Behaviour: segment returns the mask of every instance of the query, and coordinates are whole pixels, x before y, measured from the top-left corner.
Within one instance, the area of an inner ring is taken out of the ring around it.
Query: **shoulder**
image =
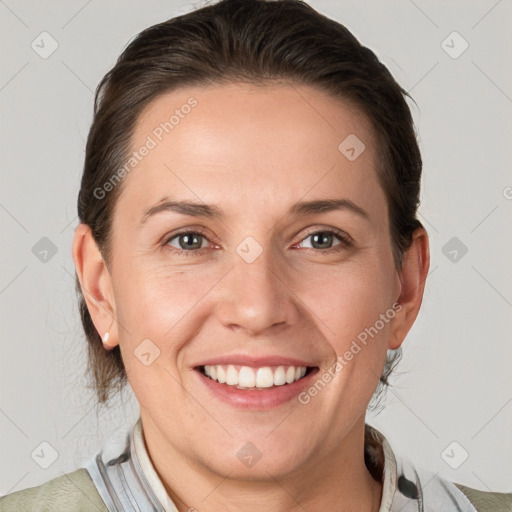
[[[461,484],[455,483],[454,484],[466,497],[476,509],[479,512],[512,512],[512,493],[508,493],[486,492],[467,487]]]
[[[60,510],[87,511],[92,510],[106,512],[107,510],[86,468],[80,468],[73,472],[64,474],[39,486],[25,489],[0,497],[0,511],[5,512],[17,512],[35,510],[46,512]]]

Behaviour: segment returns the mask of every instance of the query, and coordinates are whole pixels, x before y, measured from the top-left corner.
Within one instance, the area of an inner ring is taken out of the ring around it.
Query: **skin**
[[[277,83],[263,87],[235,84],[175,90],[152,101],[139,117],[132,139],[133,150],[141,146],[154,129],[193,95],[199,103],[127,176],[114,213],[112,262],[106,265],[87,226],[78,225],[73,242],[73,258],[95,326],[100,334],[110,331],[109,347],[120,345],[129,380],[140,407],[145,442],[154,467],[180,512],[193,507],[199,511],[313,511],[330,510],[347,511],[379,511],[382,483],[374,481],[363,462],[365,412],[384,367],[387,349],[398,349],[413,324],[420,308],[429,262],[428,236],[422,228],[416,231],[400,271],[395,268],[392,255],[386,197],[378,182],[376,152],[371,123],[358,109],[315,88],[296,84]],[[308,405],[294,399],[270,410],[241,410],[219,400],[211,394],[192,367],[201,360],[230,353],[286,355],[313,362],[323,375],[350,347],[352,341],[398,301],[402,308]],[[144,212],[166,197],[176,200],[187,200],[216,205],[225,213],[222,220],[168,212],[155,215],[139,226]],[[304,217],[285,214],[298,201],[329,198],[348,198],[367,212],[368,220],[348,210],[322,212]],[[199,253],[178,254],[171,252],[184,246],[183,238],[170,236],[183,228],[205,230],[196,247],[204,247]],[[355,161],[349,161],[337,147],[350,134],[355,134],[367,147]],[[146,367],[132,353],[144,339],[149,339],[160,349],[160,357]],[[240,257],[235,248],[249,235],[261,246],[262,254],[251,264]],[[352,237],[351,246],[340,245],[338,237],[316,245],[311,235],[327,229],[338,229]],[[236,454],[249,440],[263,454],[260,460],[250,468],[241,463]]]

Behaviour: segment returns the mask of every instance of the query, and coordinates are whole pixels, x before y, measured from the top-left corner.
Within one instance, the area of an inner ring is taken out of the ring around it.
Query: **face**
[[[140,116],[132,140],[132,149],[149,148],[125,177],[114,213],[111,278],[117,335],[130,384],[139,402],[146,438],[166,452],[183,454],[200,467],[233,477],[256,478],[279,477],[320,462],[343,445],[342,441],[364,423],[365,411],[379,381],[388,348],[396,348],[393,333],[402,318],[396,306],[402,283],[393,263],[386,198],[377,178],[378,161],[371,125],[359,110],[312,87],[281,84],[264,87],[237,84],[181,89],[155,99]]]

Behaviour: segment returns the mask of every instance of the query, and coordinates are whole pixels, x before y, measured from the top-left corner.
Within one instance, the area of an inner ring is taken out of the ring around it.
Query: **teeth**
[[[215,366],[213,372],[211,370],[212,366],[205,366],[205,374],[206,372],[206,368],[208,368],[210,372],[209,376],[213,379],[214,379],[214,373],[216,369],[216,375],[217,373],[216,380],[220,383],[225,383],[226,381],[226,374],[222,366]]]
[[[255,375],[253,370],[245,366],[240,369],[237,385],[244,387],[256,387],[256,380]],[[212,366],[212,370],[214,370],[215,366]],[[213,371],[211,375],[213,379]]]
[[[282,366],[274,367],[261,367],[256,369],[246,366],[224,365],[204,365],[204,373],[212,379],[225,384],[243,389],[253,388],[256,389],[261,389],[289,384],[303,377],[307,371],[307,367],[296,367],[292,366],[286,367]]]
[[[290,367],[287,369],[286,376],[286,382],[288,383],[292,383],[295,379],[295,369],[294,367]]]
[[[239,383],[239,372],[237,372],[233,365],[229,365],[227,369],[226,376],[226,384],[231,385],[238,385]]]
[[[256,387],[263,388],[271,387],[274,385],[273,372],[270,367],[262,367],[257,370],[256,379]]]
[[[275,385],[284,385],[286,382],[286,376],[285,371],[283,366],[279,366],[274,372],[273,380]]]

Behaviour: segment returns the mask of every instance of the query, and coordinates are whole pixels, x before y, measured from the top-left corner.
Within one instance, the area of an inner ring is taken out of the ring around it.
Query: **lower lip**
[[[318,372],[318,368],[314,368],[310,372],[301,379],[290,384],[269,388],[249,390],[239,389],[235,387],[220,383],[206,376],[200,370],[195,370],[201,380],[216,397],[233,406],[244,409],[270,409],[281,405],[297,397],[301,391],[311,385],[312,378]]]

